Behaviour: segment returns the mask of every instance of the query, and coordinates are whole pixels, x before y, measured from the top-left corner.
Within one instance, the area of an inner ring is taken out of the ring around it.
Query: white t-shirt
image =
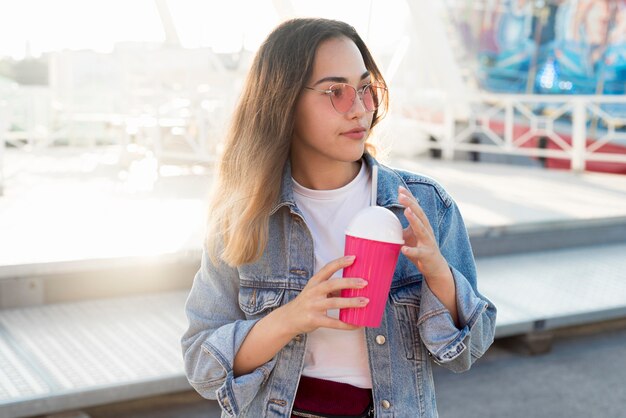
[[[306,188],[294,181],[293,191],[296,203],[302,212],[313,237],[315,257],[315,271],[317,272],[327,263],[344,255],[345,232],[349,223],[356,213],[369,205],[371,193],[371,177],[363,162],[359,174],[348,184],[336,190],[314,190]],[[372,388],[364,330],[347,331],[324,328],[320,328],[308,334],[303,375],[311,377],[345,383],[362,388]],[[328,310],[328,316],[339,318],[339,309]],[[341,269],[331,279],[341,278],[342,273]]]

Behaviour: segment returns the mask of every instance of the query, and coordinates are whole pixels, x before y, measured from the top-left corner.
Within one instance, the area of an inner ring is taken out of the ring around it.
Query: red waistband
[[[363,413],[371,405],[372,399],[372,393],[371,389],[365,389],[356,387],[348,384],[303,376],[301,377],[294,404],[295,409],[307,411],[321,414],[344,415],[358,415]]]

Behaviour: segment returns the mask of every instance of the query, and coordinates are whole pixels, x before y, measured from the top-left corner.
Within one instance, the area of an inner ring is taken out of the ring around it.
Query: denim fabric
[[[411,191],[430,220],[443,255],[448,262],[455,281],[460,329],[455,326],[446,308],[430,290],[418,269],[404,255],[400,255],[383,319],[379,328],[366,328],[366,340],[372,376],[374,402],[376,417],[416,418],[437,417],[431,360],[455,372],[467,371],[474,361],[485,353],[494,338],[496,310],[493,304],[477,291],[475,265],[466,229],[456,204],[441,186],[428,177],[385,167],[366,153],[364,160],[368,166],[379,165],[377,204],[393,211],[405,228],[408,224],[397,198],[400,184]],[[290,167],[286,164],[280,198],[270,217],[270,238],[262,258],[256,262],[233,268],[221,263],[214,266],[205,251],[186,305],[189,327],[182,338],[185,370],[190,383],[204,398],[217,399],[223,410],[222,417],[289,417],[303,365],[307,335],[299,335],[289,343],[270,361],[249,374],[236,377],[232,374],[234,357],[247,334],[257,321],[274,309],[295,299],[314,272],[313,240],[303,217],[294,201]]]

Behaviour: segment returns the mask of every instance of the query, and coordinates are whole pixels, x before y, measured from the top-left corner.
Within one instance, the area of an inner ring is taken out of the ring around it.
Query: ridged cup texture
[[[368,281],[368,285],[362,289],[345,289],[341,291],[341,297],[368,297],[369,304],[362,308],[349,308],[341,309],[339,317],[343,322],[359,326],[374,327],[380,326],[399,254],[402,244],[377,241],[346,235],[345,250],[345,255],[352,255],[356,256],[354,263],[343,270],[343,277],[356,278],[362,278]]]

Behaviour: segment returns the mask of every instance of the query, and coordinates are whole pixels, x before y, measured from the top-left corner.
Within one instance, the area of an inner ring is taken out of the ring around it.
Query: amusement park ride
[[[450,147],[478,152],[512,153],[532,156],[549,168],[569,168],[580,170],[626,173],[626,29],[626,2],[622,0],[561,0],[557,1],[496,0],[477,2],[448,1],[446,10],[452,37],[459,39],[456,48],[462,49],[462,65],[470,68],[468,80],[474,91],[465,97],[469,104],[469,118],[449,117],[461,134],[449,139]]]

